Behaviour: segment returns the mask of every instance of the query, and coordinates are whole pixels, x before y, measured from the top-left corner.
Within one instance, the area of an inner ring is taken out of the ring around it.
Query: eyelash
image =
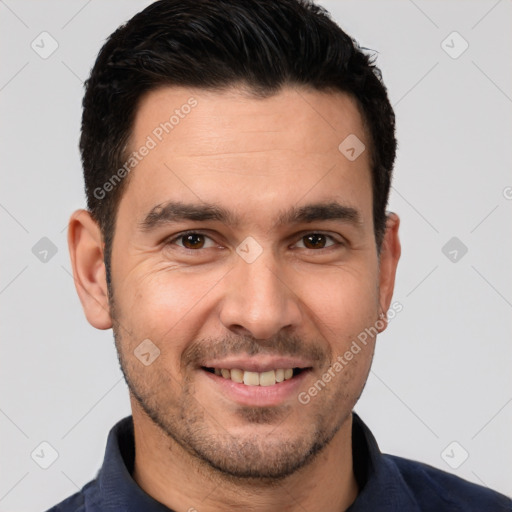
[[[299,240],[300,240],[306,236],[314,234],[317,235],[322,235],[326,237],[331,239],[334,243],[331,245],[318,249],[300,248],[307,251],[318,252],[322,250],[330,249],[336,246],[342,246],[345,244],[337,240],[331,235],[324,233],[320,231],[310,231],[308,232],[304,232],[300,235]],[[187,236],[191,234],[201,235],[211,240],[211,237],[207,234],[201,231],[193,230],[182,232],[170,239],[165,242],[165,245],[174,245],[174,242]],[[182,249],[190,253],[197,253],[206,248],[195,249],[191,249],[177,245]]]

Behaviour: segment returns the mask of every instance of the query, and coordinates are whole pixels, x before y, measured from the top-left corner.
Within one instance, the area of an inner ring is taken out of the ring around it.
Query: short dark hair
[[[110,285],[110,258],[118,205],[128,179],[124,179],[107,194],[97,194],[125,161],[134,120],[139,102],[146,93],[162,86],[180,86],[219,90],[238,85],[242,85],[256,95],[264,97],[277,93],[284,85],[297,85],[325,91],[341,91],[355,98],[368,134],[372,169],[373,213],[376,243],[379,251],[385,229],[387,203],[396,150],[395,119],[380,72],[369,55],[333,21],[326,10],[306,0],[161,0],[150,5],[116,30],[108,39],[101,50],[85,86],[80,144],[88,208],[100,227],[104,241],[107,281]]]

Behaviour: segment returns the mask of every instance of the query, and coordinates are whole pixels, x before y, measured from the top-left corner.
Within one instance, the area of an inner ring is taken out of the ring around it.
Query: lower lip
[[[225,396],[241,405],[250,406],[272,406],[279,405],[286,401],[297,397],[304,380],[311,370],[307,369],[292,378],[270,386],[250,386],[227,379],[202,369],[200,369],[200,373],[210,380],[209,384],[214,384],[220,391]]]

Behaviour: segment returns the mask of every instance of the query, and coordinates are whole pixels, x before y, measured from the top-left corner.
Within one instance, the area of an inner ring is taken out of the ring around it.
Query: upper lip
[[[304,369],[312,366],[310,363],[302,359],[290,357],[260,356],[254,357],[232,357],[221,359],[217,359],[205,361],[201,366],[209,368],[230,369],[237,369],[256,372],[263,372],[277,369],[300,368]]]

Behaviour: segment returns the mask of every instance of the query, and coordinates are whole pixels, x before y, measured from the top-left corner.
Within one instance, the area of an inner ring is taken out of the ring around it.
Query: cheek
[[[226,271],[196,272],[173,268],[161,264],[159,269],[146,262],[122,278],[115,291],[115,301],[119,306],[120,320],[128,324],[134,337],[143,339],[148,338],[165,348],[172,339],[173,350],[177,351],[198,332],[202,324],[200,317],[205,314],[205,308],[208,303],[208,296],[223,277]]]
[[[318,318],[319,324],[325,326],[325,335],[329,339],[356,335],[370,323],[375,322],[378,306],[378,297],[377,274],[371,265],[357,267],[347,265],[325,271],[304,273],[301,277],[301,296],[308,309]]]

